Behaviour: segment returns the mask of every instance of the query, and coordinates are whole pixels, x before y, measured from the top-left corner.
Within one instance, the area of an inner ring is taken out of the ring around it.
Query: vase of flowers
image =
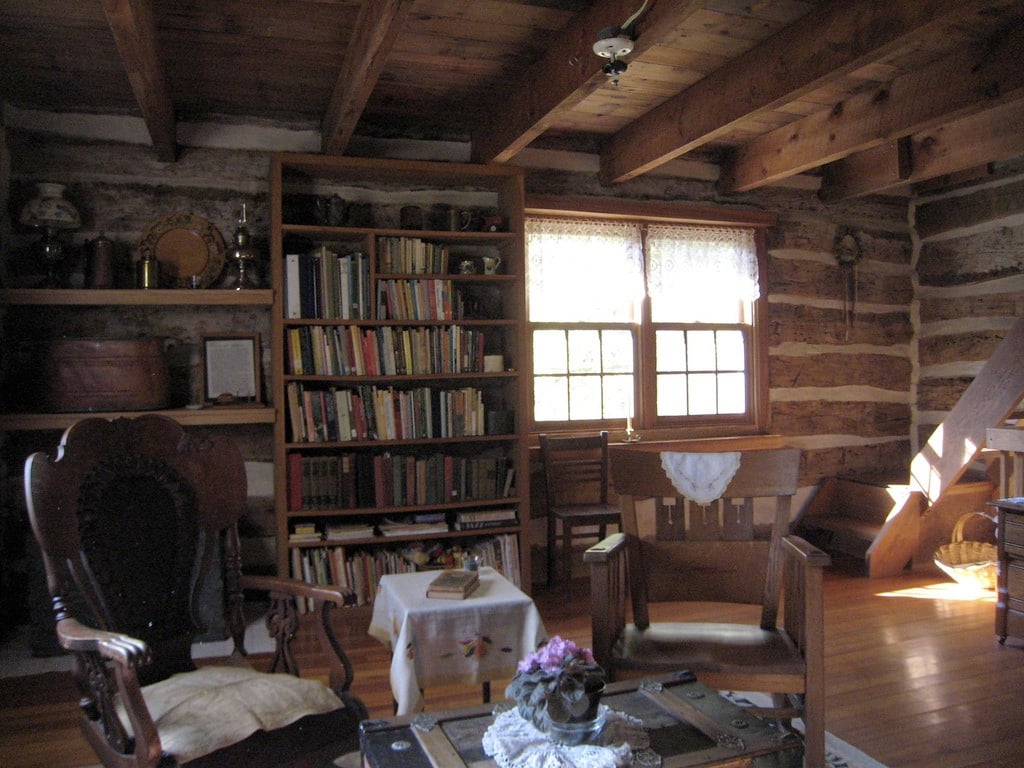
[[[600,731],[603,721],[600,711],[600,698],[606,684],[606,673],[596,662],[590,649],[581,648],[572,641],[555,636],[540,648],[520,661],[512,681],[506,690],[506,697],[515,700],[519,715],[556,741],[569,744],[579,744]]]

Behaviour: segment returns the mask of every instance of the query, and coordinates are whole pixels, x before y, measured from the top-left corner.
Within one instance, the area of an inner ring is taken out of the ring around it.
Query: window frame
[[[677,323],[652,323],[650,297],[644,295],[634,351],[634,399],[636,406],[632,427],[650,439],[671,439],[691,437],[723,437],[767,433],[769,428],[769,385],[767,307],[767,229],[778,223],[775,213],[750,209],[703,206],[657,201],[635,201],[622,199],[531,195],[526,198],[525,216],[549,216],[631,220],[644,224],[651,223],[735,226],[753,228],[759,270],[760,294],[751,309],[749,361],[750,371],[747,381],[747,395],[750,405],[749,414],[657,417],[656,410],[655,330],[662,327],[682,325]],[[531,433],[543,431],[551,433],[588,431],[597,428],[609,429],[618,434],[619,420],[608,419],[558,422],[535,422],[533,408],[535,379],[531,351],[526,379],[531,407],[528,420]],[[532,349],[533,330],[551,325],[570,328],[573,324],[532,323],[529,319],[528,281],[524,279],[524,290],[527,309],[524,336],[528,349]],[[719,323],[699,324],[701,330],[718,328]],[[594,323],[580,323],[580,327],[592,327]],[[620,323],[609,323],[607,327],[619,327]]]

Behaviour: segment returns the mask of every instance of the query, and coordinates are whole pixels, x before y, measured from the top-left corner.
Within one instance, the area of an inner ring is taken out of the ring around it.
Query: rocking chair
[[[41,546],[60,645],[73,655],[84,733],[106,768],[313,767],[358,749],[358,725],[366,716],[365,706],[350,691],[354,670],[332,631],[330,608],[347,602],[348,594],[287,579],[242,575],[237,524],[247,498],[245,466],[237,447],[224,437],[202,438],[187,433],[172,419],[152,413],[132,419],[84,419],[65,431],[55,460],[40,452],[27,458],[24,484],[32,528]],[[222,584],[226,624],[236,649],[227,663],[197,666],[190,655],[199,628],[199,594],[209,584]],[[298,626],[295,598],[312,601],[331,686],[301,678],[289,644]],[[266,673],[246,665],[244,591],[267,592],[272,605],[266,624],[277,645]]]

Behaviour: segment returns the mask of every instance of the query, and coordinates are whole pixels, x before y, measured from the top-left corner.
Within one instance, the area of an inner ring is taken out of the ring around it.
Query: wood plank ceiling
[[[722,194],[743,192],[805,174],[821,176],[821,196],[834,199],[871,193],[904,193],[913,184],[984,171],[988,164],[1024,155],[1024,2],[1013,0],[362,0],[0,0],[0,99],[16,108],[142,116],[158,157],[174,160],[178,122],[222,119],[270,121],[320,128],[324,152],[344,154],[356,134],[468,139],[474,161],[507,163],[527,148],[558,146],[600,153],[600,179],[610,186],[655,171],[678,158],[714,163]],[[605,74],[592,46],[608,27],[618,28],[634,45],[617,85]]]

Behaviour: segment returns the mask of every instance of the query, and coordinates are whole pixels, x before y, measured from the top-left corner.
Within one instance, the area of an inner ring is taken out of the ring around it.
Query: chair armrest
[[[624,554],[626,542],[626,535],[620,532],[611,534],[596,544],[593,545],[585,551],[583,556],[584,562],[594,563],[601,562],[605,562],[615,557],[621,556]]]
[[[125,634],[96,629],[85,625],[72,618],[65,618],[56,623],[56,631],[59,643],[63,649],[75,652],[95,653],[104,659],[112,661],[122,666],[134,668],[148,664],[151,660],[151,651],[145,642]]]
[[[584,552],[584,561],[590,565],[591,583],[592,650],[596,661],[608,672],[611,668],[611,654],[613,645],[625,626],[627,589],[626,570],[627,536],[620,532],[610,535]]]
[[[794,534],[788,534],[783,537],[784,546],[786,551],[806,561],[808,566],[822,568],[831,565],[831,559],[829,555],[823,551],[809,543],[801,537]]]
[[[354,667],[337,638],[332,621],[332,612],[335,607],[355,604],[356,594],[348,588],[336,585],[314,585],[297,579],[267,576],[241,575],[238,584],[241,589],[264,591],[270,595],[271,608],[266,618],[267,630],[275,640],[275,649],[269,671],[283,671],[300,677],[300,670],[290,645],[298,628],[297,600],[312,602],[311,613],[316,616],[315,625],[320,646],[325,655],[329,670],[329,682],[332,689],[348,703],[350,699],[361,707],[361,702],[348,695],[354,676]],[[244,655],[244,626],[232,631],[236,649]]]
[[[139,667],[149,664],[152,659],[151,650],[145,642],[126,634],[101,630],[85,625],[72,618],[63,618],[56,623],[56,632],[60,646],[77,654],[77,664],[74,674],[84,695],[79,703],[87,722],[86,732],[92,739],[101,739],[117,753],[134,753],[139,765],[156,766],[160,760],[162,749],[155,723],[146,705],[136,671]],[[108,682],[111,670],[126,715],[131,725],[133,736],[129,736],[117,711],[112,688]],[[104,661],[113,663],[109,668]]]
[[[356,595],[349,588],[333,585],[313,585],[297,579],[269,576],[241,575],[239,585],[242,589],[255,590],[297,598],[305,598],[320,602],[338,605],[345,605],[354,601]]]

